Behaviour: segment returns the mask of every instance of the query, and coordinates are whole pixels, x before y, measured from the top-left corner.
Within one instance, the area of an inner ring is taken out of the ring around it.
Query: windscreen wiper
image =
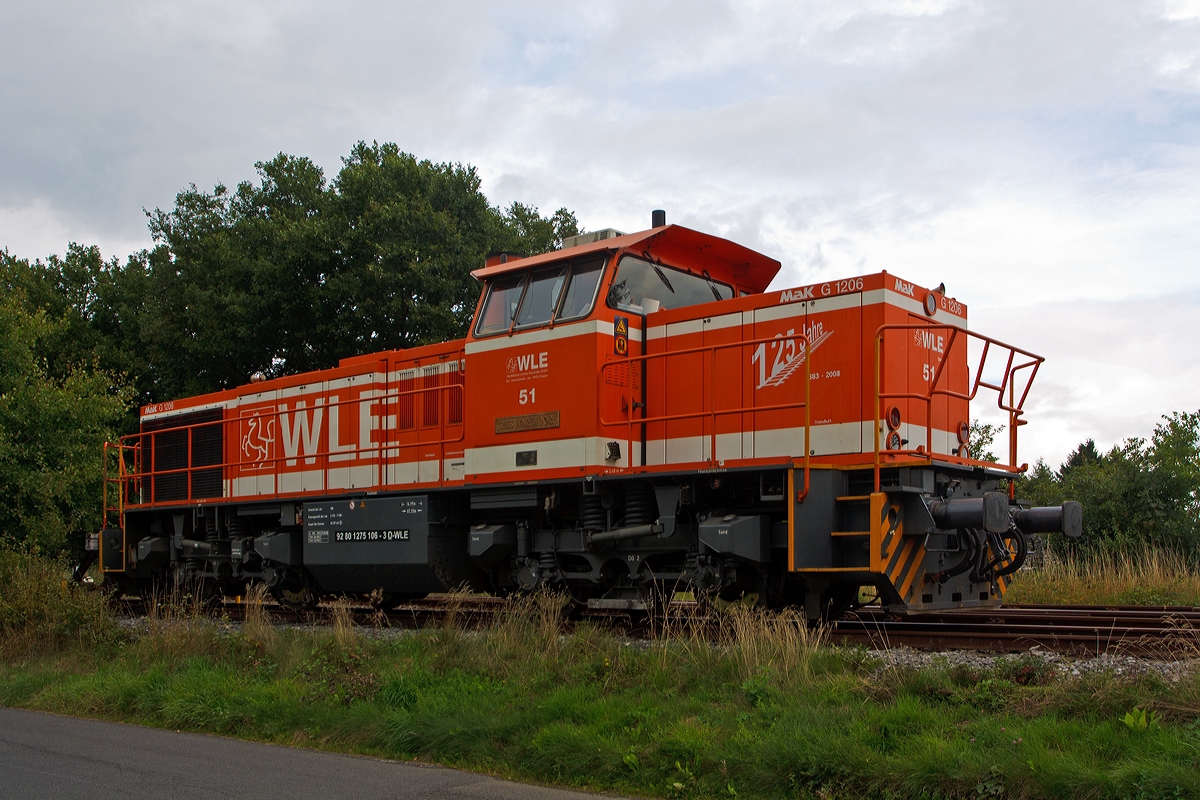
[[[649,262],[651,267],[662,282],[672,293],[676,293],[668,279],[658,266],[651,262]]]
[[[719,301],[724,299],[720,294],[715,283],[711,278],[707,270],[702,273],[715,299]]]

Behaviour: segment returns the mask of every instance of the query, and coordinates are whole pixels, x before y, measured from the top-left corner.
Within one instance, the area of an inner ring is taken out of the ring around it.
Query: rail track
[[[1158,657],[1200,657],[1200,608],[1186,607],[1009,605],[995,609],[954,611],[905,616],[889,615],[877,607],[864,607],[836,622],[831,628],[832,641],[885,647],[907,646],[921,649],[1020,652],[1035,646],[1071,655],[1097,655],[1111,653]]]
[[[1162,658],[1200,657],[1200,607],[1009,605],[994,609],[948,611],[904,616],[889,613],[877,606],[863,606],[828,626],[829,641],[836,644],[863,645],[876,648],[905,647],[926,650],[970,650],[1000,652],[1023,652],[1035,646],[1073,656],[1117,654]],[[452,618],[455,625],[469,629],[485,629],[513,608],[509,600],[484,596],[430,596],[383,612],[362,604],[346,606],[355,624],[389,628],[414,629],[446,624]],[[719,624],[715,617],[698,617],[695,602],[671,602],[663,619],[649,621],[644,614],[609,610],[587,610],[580,617],[635,638],[651,639],[665,631],[706,630],[716,639]],[[264,609],[277,624],[331,624],[334,612],[328,606],[314,611],[295,611],[269,603]],[[239,621],[245,612],[243,603],[227,601],[211,609],[213,615]],[[128,603],[128,611],[135,616],[147,613],[140,600]]]

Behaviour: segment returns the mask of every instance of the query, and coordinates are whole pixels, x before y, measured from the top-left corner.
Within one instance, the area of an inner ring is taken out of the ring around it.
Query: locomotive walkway
[[[64,798],[98,800],[121,798],[220,798],[224,800],[397,799],[410,800],[587,800],[595,795],[521,784],[446,768],[297,749],[209,736],[0,708],[0,799],[11,800]]]

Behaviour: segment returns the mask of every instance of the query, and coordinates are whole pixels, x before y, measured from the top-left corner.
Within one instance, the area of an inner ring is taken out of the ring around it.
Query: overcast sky
[[[123,256],[150,245],[143,209],[169,208],[178,190],[255,178],[253,164],[281,151],[313,158],[331,177],[355,141],[391,141],[422,158],[475,164],[491,202],[571,208],[587,228],[644,229],[653,208],[666,208],[670,221],[726,236],[782,260],[775,288],[886,269],[928,286],[941,282],[970,308],[971,327],[1048,356],[1033,395],[1021,460],[1045,457],[1054,465],[1087,436],[1105,445],[1150,432],[1163,412],[1200,409],[1200,0],[980,2],[543,2],[15,2],[0,3],[0,245],[25,258],[64,252],[67,242],[98,243],[106,256]]]

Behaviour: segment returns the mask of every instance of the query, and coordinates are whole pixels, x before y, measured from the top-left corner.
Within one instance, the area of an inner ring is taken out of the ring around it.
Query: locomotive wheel
[[[296,611],[309,611],[315,609],[318,604],[318,598],[311,588],[305,585],[289,585],[281,587],[273,592],[275,598],[283,607]]]

